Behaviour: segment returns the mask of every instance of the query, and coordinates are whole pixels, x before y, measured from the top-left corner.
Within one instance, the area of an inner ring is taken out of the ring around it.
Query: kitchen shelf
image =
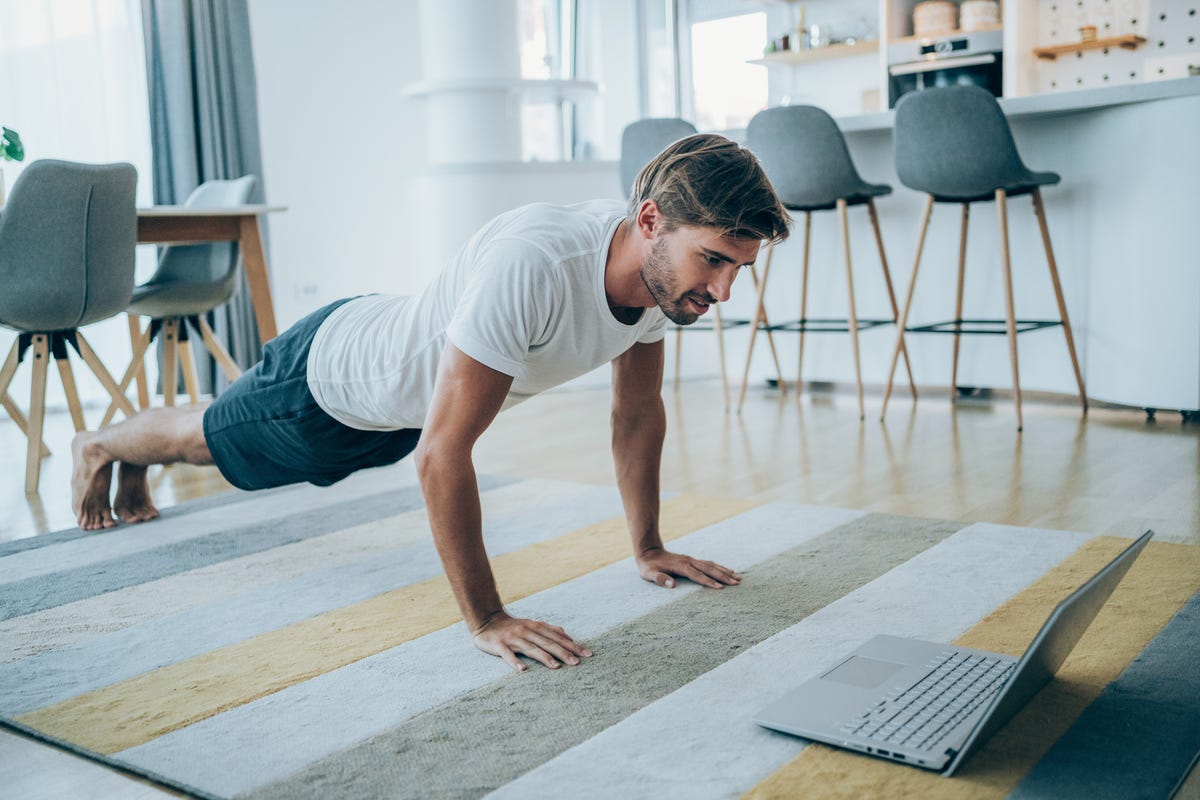
[[[971,31],[964,31],[960,29],[945,30],[919,36],[911,35],[890,39],[888,44],[899,44],[922,41],[930,42],[934,40],[962,37],[978,33],[1003,29],[1003,24],[982,26]]]
[[[1132,34],[1115,37],[1101,38],[1089,41],[1082,41],[1060,45],[1034,48],[1033,52],[1039,59],[1054,60],[1058,56],[1087,50],[1118,47],[1131,50],[1135,49],[1146,42],[1146,38]]]
[[[768,54],[761,59],[750,60],[746,63],[762,65],[794,65],[832,59],[878,52],[879,44],[877,39],[856,42],[852,44],[835,44],[811,49],[780,51]]]

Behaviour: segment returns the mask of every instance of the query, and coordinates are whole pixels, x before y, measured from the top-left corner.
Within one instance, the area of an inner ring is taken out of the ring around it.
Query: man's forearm
[[[462,614],[472,634],[478,631],[503,608],[483,542],[480,501],[476,476],[469,456],[456,458],[423,453],[419,460],[419,474],[434,540],[446,574]]]
[[[618,484],[626,514],[635,556],[662,546],[659,528],[659,499],[661,455],[666,428],[665,410],[660,399],[637,407],[633,410],[614,408],[612,419],[612,444]]]

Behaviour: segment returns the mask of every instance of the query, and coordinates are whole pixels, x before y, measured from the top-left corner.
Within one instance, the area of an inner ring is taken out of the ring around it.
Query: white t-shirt
[[[502,408],[508,408],[534,395],[584,374],[622,354],[637,342],[651,343],[663,339],[666,319],[659,308],[647,308],[633,325],[617,321],[609,308],[604,287],[604,269],[610,243],[625,210],[616,201],[596,201],[572,206],[528,205],[497,217],[470,239],[447,268],[414,298],[372,294],[340,305],[319,327],[310,350],[307,371],[309,388],[321,408],[346,426],[367,431],[423,427],[432,396],[439,360],[447,340],[473,359],[514,378]]]

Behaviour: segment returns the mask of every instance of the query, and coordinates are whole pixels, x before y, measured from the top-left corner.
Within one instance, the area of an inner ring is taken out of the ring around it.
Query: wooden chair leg
[[[718,353],[719,365],[723,392],[724,408],[728,410],[730,401],[725,358],[725,353],[723,333],[724,326],[720,309],[719,304],[713,304],[714,320],[714,332],[716,336]]]
[[[232,382],[242,375],[242,371],[226,349],[217,338],[203,315],[199,315],[192,318],[200,332],[204,345],[225,374],[228,380]],[[677,367],[676,382],[678,382],[678,358]]]
[[[190,339],[182,339],[178,344],[180,364],[184,378],[185,387],[191,404],[195,405],[199,403],[198,378]]]
[[[7,392],[19,364],[18,357],[19,343],[15,340],[4,363],[0,368],[0,403],[25,436],[29,436],[28,421],[17,404]],[[43,441],[40,447],[41,456],[46,457],[52,453]]]
[[[1012,368],[1018,432],[1023,431],[1022,400],[1019,378],[1016,323],[1008,235],[1007,212],[1007,195],[1003,189],[998,189],[995,194],[1000,230],[1000,239],[1003,271],[1005,287],[1006,319],[1006,329]]]
[[[760,325],[767,326],[769,322],[764,305],[766,287],[774,252],[774,245],[768,245],[767,256],[762,280],[760,282],[754,265],[750,265],[750,273],[753,284],[756,289],[756,305],[754,314],[751,321],[751,335],[737,408],[739,414],[742,409],[748,386],[748,379],[756,337]],[[781,389],[786,393],[786,387],[779,366],[777,357],[775,357],[776,368]],[[766,331],[773,355],[774,347],[770,331]]]
[[[75,338],[79,352],[85,362],[122,411],[129,417],[134,416],[138,411],[121,391],[116,381],[102,363],[81,332],[76,331]]]
[[[44,426],[46,385],[49,354],[49,335],[39,333],[32,336],[31,356],[33,368],[31,387],[29,426],[27,434],[27,448],[25,490],[28,495],[37,493],[39,484],[41,456],[41,443]]]
[[[839,197],[836,204],[843,242],[848,294],[848,325],[851,339],[856,375],[858,401],[860,412],[860,420],[865,418],[864,395],[861,374],[857,315],[854,288],[848,222],[847,202]]]
[[[148,383],[143,363],[135,372],[137,388],[138,404],[140,409],[145,409],[149,407],[150,403]],[[135,353],[134,359],[144,359],[145,348],[141,349],[142,355],[136,355],[138,345],[142,337],[138,315],[127,312],[127,319],[130,331],[131,345]],[[129,385],[123,381],[122,385],[123,389]]]
[[[802,379],[802,370],[805,341],[805,327],[807,320],[807,305],[810,253],[812,212],[805,212],[805,221],[802,268],[800,309],[797,371],[797,378],[795,389],[798,401],[800,398]]]
[[[1037,217],[1050,272],[1068,349],[1077,383],[1083,413],[1087,414],[1088,404],[1084,382],[1077,356],[1071,327],[1060,282],[1047,224],[1043,202],[1039,190],[1035,189],[1032,194],[1034,209]]]
[[[682,357],[682,328],[676,328],[675,334],[676,342],[676,348],[675,371],[674,380],[675,388],[678,389],[680,380],[681,365]]]
[[[171,407],[175,405],[178,377],[177,357],[178,353],[178,318],[168,318],[163,320],[162,330],[160,338],[163,346],[163,367],[162,380],[165,406]]]
[[[151,326],[148,325],[145,331],[140,331],[138,339],[134,342],[132,358],[129,365],[119,383],[118,388],[123,397],[129,385],[136,378],[140,386],[146,383],[145,366],[145,355],[152,341],[151,336]],[[99,428],[104,428],[112,421],[118,409],[118,404],[114,399],[110,404],[100,423]],[[143,409],[147,406],[139,406]]]
[[[965,263],[970,203],[963,203],[961,222],[955,313],[955,334],[953,338],[952,374],[951,385],[951,403],[956,402],[957,394],[957,375],[961,338],[961,323],[963,312],[963,305],[965,270]]]
[[[77,433],[86,429],[86,425],[70,360],[66,352],[62,352],[61,357],[56,355],[55,360],[68,404],[68,408],[73,422],[74,428]]]
[[[890,274],[890,270],[883,242],[876,209],[872,198],[867,203],[869,217],[871,222],[883,272],[886,290],[893,315],[893,323],[899,319],[899,311]],[[905,365],[910,387],[910,392],[915,402],[918,395],[906,346],[901,351]]]
[[[881,410],[881,420],[885,417],[888,403],[893,386],[895,372],[901,352],[905,349],[904,336],[915,288],[924,243],[934,204],[933,196],[929,195],[922,215],[912,273],[904,306],[898,324],[898,335],[890,367]]]

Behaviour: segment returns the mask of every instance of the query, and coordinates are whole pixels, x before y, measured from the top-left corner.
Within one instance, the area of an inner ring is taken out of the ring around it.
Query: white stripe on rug
[[[751,721],[753,714],[787,689],[819,673],[871,636],[882,633],[949,642],[1076,550],[1091,535],[983,524],[975,524],[680,689],[489,795],[497,799],[549,795],[569,786],[573,796],[603,798],[644,795],[647,785],[687,785],[690,797],[725,798],[742,794],[795,756],[804,746],[802,740],[763,730]]]
[[[65,647],[179,613],[258,588],[278,584],[313,571],[337,567],[429,535],[428,527],[403,521],[407,519],[419,522],[426,512],[422,508],[318,536],[0,622],[0,665]],[[578,505],[589,518],[601,519],[622,513],[619,495],[614,487],[594,487],[576,483],[536,479],[507,485],[481,493],[485,524],[489,530],[512,525],[506,518],[526,513],[531,506],[545,507],[552,522]]]
[[[393,519],[394,538],[403,544],[363,555],[347,564],[327,568],[317,559],[306,558],[307,565],[317,568],[286,581],[219,598],[211,603],[0,667],[0,711],[16,716],[269,631],[438,575],[442,568],[430,535],[425,510],[421,509]],[[579,494],[577,484],[557,484],[568,496],[544,506],[534,500],[540,488],[551,495],[556,487],[539,481],[514,494],[512,501],[500,503],[511,512],[489,521],[486,534],[489,552],[496,555],[517,550],[560,534],[565,530],[621,515],[620,499],[615,487],[597,487]],[[537,508],[537,520],[531,518],[531,505]]]
[[[461,623],[289,688],[117,754],[117,758],[140,767],[166,773],[211,792],[233,795],[275,782],[317,760],[391,728],[458,695],[507,676],[511,670],[498,659],[475,650]],[[662,590],[639,579],[631,559],[626,559],[510,605],[512,613],[548,620],[565,628],[580,642],[674,601],[699,588],[685,583],[673,590]],[[685,536],[671,545],[673,549],[743,569],[864,515],[860,511],[775,504],[754,510]],[[398,685],[421,687],[420,691],[400,696],[387,689]],[[223,764],[220,776],[201,766],[219,758]]]
[[[12,554],[0,559],[0,585],[81,567],[258,522],[266,522],[279,517],[282,509],[288,514],[316,511],[393,489],[416,485],[417,481],[412,466],[403,462],[393,467],[362,471],[331,487],[296,486],[297,491],[289,490],[262,495],[246,493],[246,499],[207,509],[201,514],[181,516],[129,525],[53,545]],[[97,547],[97,537],[103,537],[103,547]]]

